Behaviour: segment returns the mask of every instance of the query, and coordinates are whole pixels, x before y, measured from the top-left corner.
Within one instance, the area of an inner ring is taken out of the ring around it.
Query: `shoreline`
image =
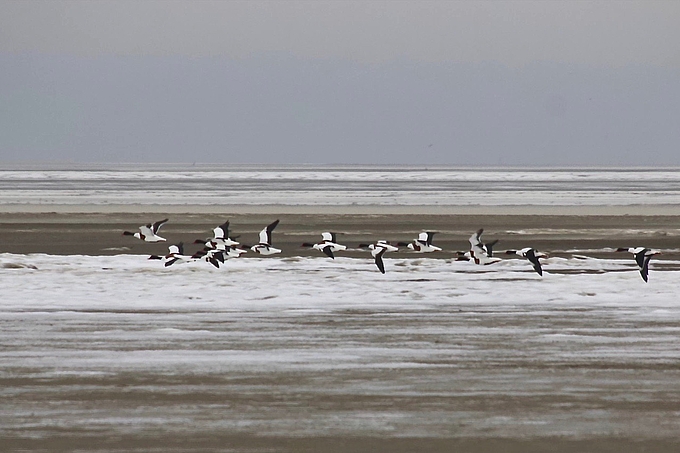
[[[6,214],[41,214],[45,213],[68,214],[137,214],[141,213],[196,214],[208,214],[223,213],[237,215],[261,214],[302,215],[324,214],[341,215],[473,215],[566,216],[680,216],[680,205],[539,205],[503,205],[488,206],[476,205],[472,206],[460,205],[397,205],[285,205],[281,204],[251,205],[198,205],[176,204],[109,204],[105,205],[87,204],[0,204],[0,217]]]

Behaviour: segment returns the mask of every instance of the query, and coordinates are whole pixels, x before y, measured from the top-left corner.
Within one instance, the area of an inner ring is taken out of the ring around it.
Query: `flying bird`
[[[336,238],[336,233],[324,232],[322,235],[322,241],[316,244],[306,243],[301,244],[304,247],[309,247],[313,248],[322,252],[330,258],[334,259],[334,252],[343,251],[347,248],[345,245],[338,244]]]
[[[167,218],[160,221],[158,221],[152,224],[143,225],[139,227],[139,232],[133,233],[129,231],[124,231],[122,235],[132,236],[138,239],[142,240],[146,242],[157,242],[166,241],[166,239],[159,236],[157,234],[160,229],[168,220]]]
[[[251,247],[251,250],[262,255],[271,255],[281,253],[281,250],[273,247],[272,244],[272,233],[280,221],[278,219],[270,224],[262,230],[259,234],[259,243]]]
[[[196,244],[203,244],[210,247],[215,248],[217,245],[234,246],[240,245],[240,243],[230,238],[229,231],[229,221],[227,220],[226,222],[213,229],[213,237],[204,240],[200,239],[197,239],[193,242]]]
[[[652,257],[662,253],[659,251],[650,249],[642,247],[638,247],[634,248],[619,248],[615,251],[619,252],[626,251],[632,253],[638,266],[642,279],[646,282],[648,282],[649,263]]]
[[[532,248],[525,248],[520,250],[507,250],[505,254],[514,254],[520,256],[529,260],[533,267],[536,272],[542,277],[542,267],[539,258],[547,258],[547,255],[536,250]]]
[[[485,245],[481,240],[481,237],[483,233],[484,229],[480,229],[473,233],[469,239],[469,241],[471,246],[469,254],[470,258],[477,264],[487,265],[501,261],[500,258],[493,257],[493,247],[499,240],[495,240]]]
[[[423,232],[419,234],[418,238],[409,243],[405,243],[401,242],[397,243],[398,246],[405,246],[412,250],[416,252],[422,253],[426,253],[438,251],[442,250],[441,248],[433,245],[432,242],[435,232]]]
[[[378,240],[375,244],[371,244],[367,246],[371,251],[372,256],[374,257],[375,263],[381,273],[385,274],[385,270],[383,261],[382,256],[387,252],[398,251],[398,247],[390,245],[388,241],[382,240]]]
[[[161,260],[165,261],[165,266],[168,267],[178,262],[186,262],[191,261],[191,257],[184,254],[183,242],[179,242],[181,243],[170,245],[168,248],[168,253],[164,256],[152,255],[147,259],[154,260]]]

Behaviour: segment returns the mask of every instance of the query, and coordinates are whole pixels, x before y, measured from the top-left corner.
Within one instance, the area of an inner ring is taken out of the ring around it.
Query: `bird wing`
[[[427,237],[427,245],[431,245],[432,241],[435,234],[435,232],[428,232],[426,233]]]
[[[160,229],[169,219],[166,218],[166,219],[161,220],[154,223],[153,224],[151,227],[151,229],[154,235],[157,234]]]
[[[493,256],[493,247],[497,242],[498,244],[498,239],[495,240],[489,243],[485,244],[486,254],[489,258]]]
[[[141,234],[142,238],[155,236],[155,235],[152,229],[152,225],[151,224],[147,224],[139,227],[139,230]]]
[[[260,243],[264,244],[271,245],[272,241],[272,232],[278,224],[279,220],[277,218],[277,220],[273,222],[263,229],[260,233]]]
[[[488,260],[488,258],[486,254],[482,248],[477,245],[473,245],[471,248],[470,252],[470,256],[472,257],[476,264],[486,264]]]
[[[323,253],[330,257],[330,258],[334,259],[334,256],[332,251],[332,247],[333,246],[329,245],[327,246],[326,246],[322,249]]]
[[[480,238],[482,233],[483,233],[483,229],[479,229],[479,230],[470,236],[469,241],[472,247],[473,246],[479,246],[481,242]]]
[[[334,238],[334,234],[329,232],[325,232],[323,233],[322,234],[322,240],[324,241],[331,242],[335,242]]]
[[[635,260],[641,270],[645,267],[645,261],[649,262],[646,259],[646,253],[650,250],[646,248],[643,249],[638,251],[635,255]]]
[[[525,253],[526,258],[531,262],[535,271],[541,276],[542,276],[542,267],[539,260],[536,255],[534,250],[532,249],[528,249]]]
[[[213,229],[215,239],[224,239],[228,238],[229,230],[229,221],[226,221],[225,223]]]
[[[640,270],[640,273],[642,277],[645,282],[648,282],[648,270],[649,263],[653,255],[646,255],[643,260],[643,264]]]
[[[381,273],[385,274],[385,270],[384,265],[382,258],[382,257],[386,251],[386,249],[382,248],[375,256],[375,263],[378,268],[381,272]]]

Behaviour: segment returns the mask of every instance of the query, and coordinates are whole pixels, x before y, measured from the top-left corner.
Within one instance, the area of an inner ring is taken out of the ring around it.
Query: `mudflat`
[[[634,246],[643,246],[668,250],[664,258],[675,258],[674,250],[680,247],[680,216],[656,215],[641,216],[629,215],[580,215],[436,214],[358,214],[324,213],[322,208],[316,213],[281,213],[272,208],[263,212],[250,213],[112,212],[0,212],[0,242],[3,252],[26,254],[39,253],[69,255],[164,254],[170,244],[184,242],[186,249],[199,248],[190,243],[212,236],[212,229],[226,220],[230,221],[232,235],[245,245],[257,244],[259,231],[274,220],[281,219],[274,233],[273,244],[284,251],[281,256],[319,256],[318,252],[301,247],[302,243],[319,241],[324,230],[337,233],[339,242],[351,248],[380,239],[409,242],[422,231],[435,231],[435,244],[443,248],[443,252],[427,255],[434,258],[452,258],[456,252],[469,249],[468,237],[477,229],[484,228],[485,241],[498,240],[497,250],[532,247],[558,256],[581,250],[590,252],[595,257],[603,255],[602,249]],[[168,217],[169,221],[162,227],[160,235],[168,240],[164,243],[149,244],[121,234],[125,230],[136,232],[138,226]],[[362,256],[359,251],[349,251],[346,256]]]

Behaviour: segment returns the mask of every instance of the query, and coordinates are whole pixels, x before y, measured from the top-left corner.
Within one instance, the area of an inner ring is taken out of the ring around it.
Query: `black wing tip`
[[[376,260],[376,262],[375,263],[379,270],[382,274],[385,274],[385,270],[383,262],[381,261]]]

